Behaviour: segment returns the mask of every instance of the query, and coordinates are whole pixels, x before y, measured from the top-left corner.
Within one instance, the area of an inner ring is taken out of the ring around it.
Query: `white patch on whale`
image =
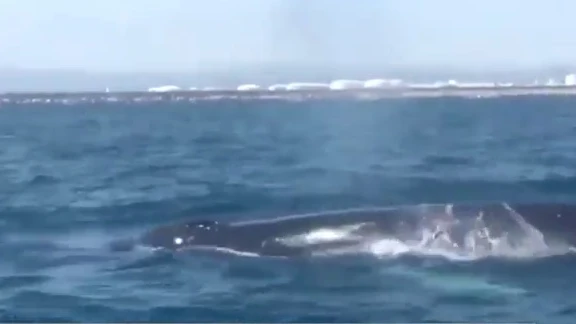
[[[356,241],[363,238],[360,236],[354,235],[354,232],[362,228],[367,223],[362,223],[358,224],[348,225],[329,228],[327,227],[314,229],[304,233],[277,238],[275,240],[287,246],[303,246],[319,244],[340,241]]]

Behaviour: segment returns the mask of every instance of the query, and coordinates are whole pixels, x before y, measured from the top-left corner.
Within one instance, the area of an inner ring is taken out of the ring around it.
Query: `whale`
[[[464,246],[471,236],[477,237],[477,241],[489,244],[490,237],[505,237],[514,244],[529,236],[543,244],[562,244],[568,246],[576,246],[576,204],[554,203],[499,203],[458,203],[409,205],[351,209],[292,215],[263,219],[228,221],[224,219],[201,219],[197,217],[156,227],[144,233],[138,240],[139,244],[161,250],[174,251],[189,249],[226,249],[263,256],[294,257],[310,256],[319,251],[353,248],[388,237],[404,241],[421,241],[427,232],[429,241],[442,237],[447,238],[453,246]]]

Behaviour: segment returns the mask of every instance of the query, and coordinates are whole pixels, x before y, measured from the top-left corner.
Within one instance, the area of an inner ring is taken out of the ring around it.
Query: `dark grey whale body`
[[[224,248],[266,256],[304,256],[317,249],[352,246],[363,240],[380,237],[393,236],[400,239],[418,239],[424,227],[435,232],[434,237],[441,233],[448,233],[458,244],[462,243],[466,234],[480,225],[495,235],[535,232],[543,234],[545,242],[555,242],[576,246],[576,204],[531,203],[523,204],[489,203],[491,204],[428,204],[365,209],[356,209],[290,216],[264,220],[232,222],[221,222],[213,220],[194,220],[158,227],[144,234],[140,239],[140,243],[147,246],[169,250],[200,247]],[[324,229],[339,229],[344,229],[351,235],[326,241],[303,244],[288,244],[289,238]]]

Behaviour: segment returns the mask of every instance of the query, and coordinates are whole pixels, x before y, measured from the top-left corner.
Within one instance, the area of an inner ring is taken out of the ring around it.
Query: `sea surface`
[[[143,248],[121,253],[108,248],[110,240],[137,235],[159,225],[186,219],[249,219],[351,208],[429,203],[502,201],[513,202],[576,202],[576,97],[523,97],[480,99],[446,98],[367,101],[311,101],[307,102],[235,101],[192,103],[157,103],[60,106],[54,105],[0,106],[0,322],[459,322],[508,322],[572,323],[576,317],[576,256],[452,258],[448,255],[393,253],[290,259],[251,257],[227,253],[158,253]]]

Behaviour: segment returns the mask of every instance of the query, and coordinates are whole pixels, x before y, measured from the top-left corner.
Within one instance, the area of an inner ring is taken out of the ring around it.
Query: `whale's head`
[[[148,232],[141,238],[141,242],[145,245],[157,248],[171,250],[178,250],[186,247],[208,245],[216,245],[217,241],[218,233],[223,229],[224,225],[212,220],[200,220],[162,226],[154,229]]]

